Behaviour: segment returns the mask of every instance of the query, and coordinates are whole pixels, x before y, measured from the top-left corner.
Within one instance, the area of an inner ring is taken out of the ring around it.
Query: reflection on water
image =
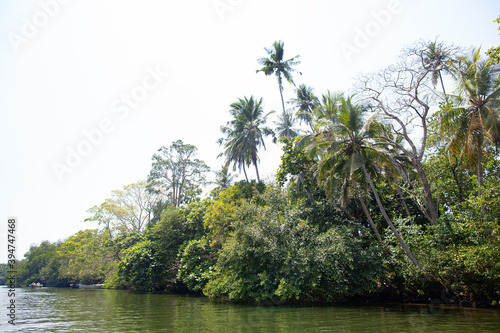
[[[157,294],[136,294],[125,291],[107,290],[88,290],[45,288],[33,290],[16,289],[16,323],[14,327],[7,324],[6,307],[8,300],[6,287],[0,287],[0,299],[4,300],[1,313],[0,332],[197,332],[450,332],[498,332],[500,327],[500,311],[492,309],[442,308],[423,305],[396,305],[384,306],[378,305],[336,306],[259,306],[230,304],[214,301],[207,298]]]

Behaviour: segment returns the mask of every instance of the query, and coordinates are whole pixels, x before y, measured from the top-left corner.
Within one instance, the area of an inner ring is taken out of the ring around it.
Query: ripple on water
[[[135,294],[125,291],[42,288],[37,290],[23,289],[16,290],[16,305],[17,325],[13,327],[4,321],[0,323],[0,332],[190,332],[388,332],[497,332],[500,325],[500,310],[433,307],[429,306],[375,305],[349,306],[305,306],[301,307],[287,306],[259,306],[230,304],[214,301],[206,298],[156,294]],[[0,287],[0,299],[7,299],[7,288]],[[6,314],[5,306],[2,313]]]

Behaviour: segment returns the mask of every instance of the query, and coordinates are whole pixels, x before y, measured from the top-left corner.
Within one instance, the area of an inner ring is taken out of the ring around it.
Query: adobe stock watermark
[[[225,20],[226,14],[229,12],[233,12],[236,7],[240,6],[243,2],[243,0],[215,0],[211,3],[218,16],[221,20]]]
[[[354,37],[352,43],[341,42],[340,48],[344,56],[348,63],[351,63],[353,55],[361,53],[361,50],[367,47],[371,42],[375,38],[391,23],[393,16],[402,12],[401,1],[397,0],[390,0],[387,4],[386,9],[375,10],[370,12],[371,20],[365,23],[362,28],[356,26]]]
[[[64,175],[70,173],[81,164],[84,158],[88,156],[93,152],[94,148],[102,144],[106,135],[108,135],[114,131],[116,125],[112,118],[107,117],[100,120],[96,128],[82,130],[82,133],[84,138],[77,142],[75,146],[66,145],[66,155],[63,162],[55,161],[52,164],[52,168],[59,182],[62,183],[64,179]],[[141,82],[133,87],[129,92],[123,94],[112,103],[110,111],[118,116],[118,119],[122,120],[128,117],[131,111],[137,108],[148,96],[153,90],[157,89],[169,73],[161,71],[159,64],[154,68],[148,65],[145,69],[146,73]]]
[[[28,43],[32,39],[36,37],[42,29],[43,29],[49,24],[50,20],[58,14],[62,5],[68,4],[71,0],[41,0],[38,2],[40,9],[29,17],[22,17],[22,21],[20,33],[9,32],[7,35],[10,44],[17,54],[21,46]]]

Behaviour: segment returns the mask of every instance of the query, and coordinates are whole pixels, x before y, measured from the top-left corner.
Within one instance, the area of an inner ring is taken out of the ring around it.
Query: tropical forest
[[[272,302],[276,304],[358,302],[408,302],[500,306],[500,48],[485,49],[452,45],[438,39],[432,41],[417,41],[403,49],[398,60],[386,68],[359,74],[352,86],[346,86],[344,91],[315,91],[314,87],[300,82],[299,64],[307,59],[287,56],[284,42],[278,40],[262,50],[262,57],[253,63],[243,65],[277,83],[275,92],[281,103],[281,110],[266,110],[260,96],[234,96],[234,102],[226,107],[229,121],[220,124],[220,139],[216,142],[222,163],[212,182],[207,180],[210,170],[205,162],[197,158],[197,147],[180,140],[169,143],[152,156],[150,173],[142,180],[111,192],[108,199],[89,208],[87,221],[98,222],[99,228],[82,230],[64,240],[34,244],[17,265],[19,286],[38,281],[46,286],[67,287],[73,284],[103,284],[105,288],[126,289],[135,292],[180,293],[236,302]],[[262,181],[259,172],[259,154],[268,145],[279,145],[282,154],[273,179]],[[293,92],[293,98],[284,99],[284,91]]]

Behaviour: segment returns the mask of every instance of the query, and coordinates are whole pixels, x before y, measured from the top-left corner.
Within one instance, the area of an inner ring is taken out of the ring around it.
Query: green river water
[[[0,326],[0,332],[212,332],[463,332],[500,332],[500,310],[426,305],[377,305],[371,304],[316,306],[275,306],[271,304],[261,306],[224,303],[200,297],[158,294],[135,294],[127,291],[107,290],[84,290],[60,288],[44,288],[33,290],[25,288],[16,289],[15,302],[16,325],[8,325],[7,307],[11,298],[7,295],[7,288],[0,287],[0,296],[2,302],[3,314]]]

